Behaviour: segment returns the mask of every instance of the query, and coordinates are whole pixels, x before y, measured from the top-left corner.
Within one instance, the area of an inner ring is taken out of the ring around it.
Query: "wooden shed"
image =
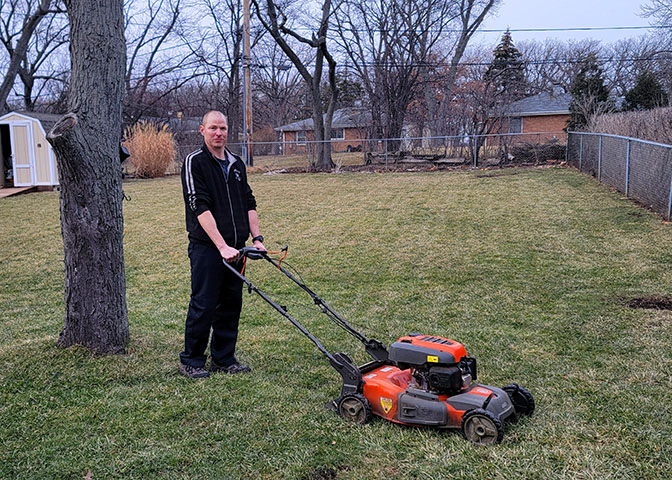
[[[50,144],[46,141],[46,134],[62,115],[27,112],[10,112],[0,117],[0,163],[5,180],[4,185],[17,187],[40,186],[53,186],[58,185],[58,177],[55,157]]]

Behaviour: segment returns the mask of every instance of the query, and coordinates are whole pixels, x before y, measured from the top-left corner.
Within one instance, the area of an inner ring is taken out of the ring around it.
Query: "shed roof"
[[[333,116],[332,125],[332,129],[349,128],[362,128],[371,126],[371,115],[368,110],[361,108],[343,108],[335,111]],[[294,131],[313,130],[313,118],[308,118],[275,128],[276,131]]]
[[[553,94],[553,93],[542,92],[542,93],[525,98],[511,104],[508,110],[508,116],[527,116],[548,115],[569,114],[569,105],[571,101],[571,95],[566,93]]]
[[[59,120],[63,117],[63,114],[55,114],[49,113],[35,112],[17,111],[18,114],[36,119],[41,123],[46,133],[48,133],[56,123]]]

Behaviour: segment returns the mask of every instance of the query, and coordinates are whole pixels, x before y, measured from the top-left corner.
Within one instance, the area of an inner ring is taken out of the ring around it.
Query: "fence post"
[[[478,167],[478,142],[477,137],[475,134],[473,137],[473,167],[476,168]]]
[[[567,132],[567,137],[565,153],[565,164],[568,165],[569,165],[569,155],[570,139],[572,134],[571,132]]]
[[[583,148],[583,136],[582,134],[578,134],[580,135],[580,146],[579,165],[579,170],[582,171],[582,166]]]
[[[671,175],[670,186],[668,201],[667,220],[669,221],[671,220],[672,212],[672,177]]]
[[[626,154],[626,161],[625,184],[625,192],[627,198],[629,195],[629,185],[630,163],[630,153],[631,141],[627,139]]]
[[[388,142],[387,137],[385,140],[384,138],[385,154],[385,165],[387,171],[388,169]]]
[[[599,183],[601,180],[601,172],[602,152],[602,142],[603,138],[601,134],[599,137],[598,162],[598,173],[597,177]]]

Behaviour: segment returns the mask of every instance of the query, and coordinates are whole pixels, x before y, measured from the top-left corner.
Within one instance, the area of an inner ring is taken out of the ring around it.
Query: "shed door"
[[[10,124],[10,132],[13,163],[14,186],[31,186],[35,184],[34,160],[32,130],[32,126],[30,122],[18,122]]]

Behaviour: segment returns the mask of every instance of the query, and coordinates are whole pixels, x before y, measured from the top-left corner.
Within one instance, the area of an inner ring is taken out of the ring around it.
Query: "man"
[[[204,146],[186,157],[181,173],[189,244],[189,255],[191,267],[191,297],[185,327],[185,349],[180,355],[180,373],[191,378],[206,378],[211,374],[205,369],[207,345],[211,330],[210,349],[211,357],[210,372],[242,373],[249,372],[250,368],[239,363],[234,356],[238,332],[238,326],[242,304],[242,282],[224,265],[223,260],[240,269],[239,249],[244,246],[248,236],[252,234],[254,247],[265,250],[260,232],[255,198],[247,182],[246,168],[240,158],[226,149],[228,128],[227,119],[220,111],[210,111],[203,117],[200,132],[204,139]]]

